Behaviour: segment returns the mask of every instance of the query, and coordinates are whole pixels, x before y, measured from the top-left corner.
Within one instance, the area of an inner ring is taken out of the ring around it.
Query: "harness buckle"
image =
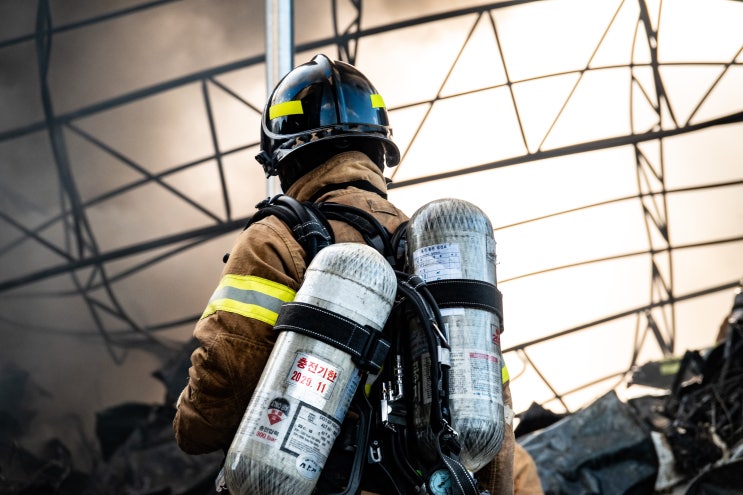
[[[369,462],[374,463],[380,463],[382,460],[382,456],[381,447],[377,440],[373,440],[369,448]]]

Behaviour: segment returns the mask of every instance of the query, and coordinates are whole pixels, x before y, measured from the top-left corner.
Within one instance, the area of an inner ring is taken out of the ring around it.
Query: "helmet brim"
[[[382,173],[385,167],[394,167],[400,162],[400,152],[394,142],[385,137],[375,133],[358,133],[360,134],[331,136],[304,143],[287,151],[285,156],[281,156],[282,150],[278,150],[276,155],[282,166],[276,167],[284,192],[301,176],[324,163],[337,154],[349,151],[359,151],[368,156],[379,168]]]

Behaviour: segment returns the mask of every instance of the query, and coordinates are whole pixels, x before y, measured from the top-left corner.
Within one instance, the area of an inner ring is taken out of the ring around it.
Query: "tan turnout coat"
[[[263,314],[253,314],[248,311],[236,312],[231,308],[222,307],[213,297],[193,333],[201,345],[193,352],[188,382],[178,401],[174,425],[176,439],[181,449],[189,454],[199,454],[228,449],[271,351],[277,336],[272,329],[273,322]],[[246,277],[269,284],[277,302],[291,300],[304,278],[306,267],[303,250],[290,231],[277,217],[270,216],[253,224],[239,235],[223,270],[222,282],[232,277]],[[308,200],[324,187],[356,181],[366,181],[381,192],[386,192],[385,180],[377,166],[360,152],[347,152],[336,156],[298,180],[286,193],[301,201]],[[350,186],[325,193],[316,200],[347,204],[368,211],[392,232],[407,216],[378,194]],[[496,459],[477,474],[484,488],[494,495],[513,494],[514,439],[511,421],[512,414],[507,414],[509,419],[502,448]],[[343,222],[330,221],[337,242],[363,242],[361,234]],[[510,413],[512,404],[509,385],[507,381],[504,385],[504,400]]]

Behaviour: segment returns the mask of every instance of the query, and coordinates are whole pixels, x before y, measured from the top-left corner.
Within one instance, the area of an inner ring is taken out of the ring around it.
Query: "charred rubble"
[[[631,399],[623,404],[612,391],[578,412],[568,415],[557,415],[535,404],[522,414],[516,432],[517,438],[535,460],[546,495],[633,494],[669,493],[691,495],[743,494],[743,280],[735,296],[732,310],[723,323],[715,347],[701,351],[688,351],[681,357],[650,363],[633,370],[631,383],[658,388],[659,393]]]

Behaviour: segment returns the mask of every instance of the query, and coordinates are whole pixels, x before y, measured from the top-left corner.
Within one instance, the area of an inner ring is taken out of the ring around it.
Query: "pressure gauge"
[[[434,495],[452,495],[452,482],[450,473],[445,469],[438,469],[432,473],[429,477],[428,487],[431,494]]]

